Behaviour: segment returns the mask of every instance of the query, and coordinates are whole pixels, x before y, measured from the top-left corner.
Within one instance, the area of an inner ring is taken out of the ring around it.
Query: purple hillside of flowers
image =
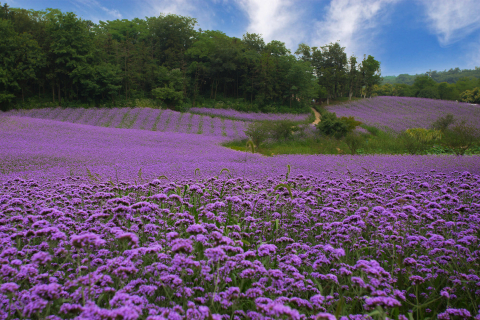
[[[292,114],[276,114],[254,113],[241,112],[231,109],[222,109],[206,108],[202,108],[194,107],[189,110],[190,112],[195,113],[208,115],[215,116],[219,116],[234,119],[248,121],[276,120],[282,120],[287,119],[295,121],[304,121],[308,118],[310,114],[300,114],[296,115]]]
[[[446,173],[436,171],[403,173],[379,172],[346,173],[329,176],[317,173],[333,163],[326,161],[316,173],[301,169],[302,174],[280,175],[262,179],[264,171],[258,170],[249,177],[202,174],[193,178],[138,180],[134,182],[86,182],[71,178],[62,181],[10,178],[0,182],[0,319],[147,319],[296,319],[375,319],[366,315],[376,311],[404,319],[426,319],[479,319],[480,285],[480,174],[466,171]],[[0,141],[11,139],[12,150],[2,148],[13,158],[23,152],[25,159],[50,164],[63,152],[66,161],[73,156],[64,145],[76,147],[78,160],[90,151],[89,161],[95,162],[98,148],[86,133],[91,130],[112,158],[122,154],[130,158],[130,166],[151,160],[152,155],[134,146],[138,143],[155,143],[169,155],[159,162],[158,171],[170,162],[183,166],[162,140],[168,139],[168,133],[104,128],[46,120],[0,116]],[[52,159],[41,158],[25,142],[20,150],[22,132],[37,133],[40,147],[46,138],[59,137],[50,143],[60,149],[57,155],[52,147]],[[189,152],[181,137],[203,137],[189,143],[207,145],[203,155],[200,148],[194,149],[204,166],[209,167],[205,153],[217,151],[207,146],[215,144],[213,137],[169,133],[177,148],[176,153]],[[124,133],[139,135],[138,141]],[[318,166],[310,157],[310,167]]]
[[[231,139],[245,139],[245,121],[215,118],[205,115],[200,115],[189,113],[182,113],[170,110],[163,110],[147,108],[138,108],[96,109],[98,108],[86,109],[82,108],[76,109],[67,109],[56,108],[53,109],[13,110],[4,114],[22,117],[28,117],[46,119],[104,127],[128,129],[137,129],[167,132],[172,132],[198,134],[200,127],[200,123],[202,123],[202,129],[201,134],[210,136],[227,137]],[[239,128],[237,131],[233,130],[233,126]]]
[[[356,119],[368,125],[396,132],[400,132],[410,128],[430,128],[433,122],[449,113],[453,114],[458,120],[464,120],[470,125],[480,129],[480,106],[466,103],[451,101],[420,98],[400,97],[388,97],[382,96],[369,99],[364,99],[345,104],[328,107],[328,110],[336,113],[338,117],[347,116],[352,116]]]
[[[88,178],[87,168],[94,174],[98,174],[103,181],[117,178],[131,182],[138,180],[138,173],[141,168],[142,178],[149,179],[164,175],[171,179],[193,177],[196,168],[201,169],[201,173],[207,175],[217,174],[224,167],[237,176],[261,177],[276,176],[284,173],[287,165],[291,165],[295,173],[307,175],[343,176],[349,171],[356,175],[362,173],[366,170],[387,173],[423,173],[435,169],[439,172],[449,174],[455,171],[461,172],[466,171],[476,174],[480,173],[480,158],[476,156],[459,157],[446,155],[436,156],[414,156],[368,155],[359,156],[319,155],[286,155],[271,157],[236,151],[220,146],[221,142],[228,141],[231,137],[196,134],[111,128],[92,126],[49,120],[3,115],[0,119],[0,165],[0,180],[6,180],[17,176],[42,180],[59,180],[67,176],[76,176]]]

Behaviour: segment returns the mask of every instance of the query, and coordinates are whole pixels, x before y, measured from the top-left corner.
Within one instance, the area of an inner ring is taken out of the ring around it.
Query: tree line
[[[404,84],[413,85],[415,80],[418,76],[429,75],[432,79],[438,83],[445,82],[449,84],[453,84],[457,82],[463,78],[480,78],[480,67],[475,67],[475,69],[462,69],[458,68],[452,68],[447,71],[447,70],[442,71],[430,70],[422,74],[411,75],[407,74],[401,74],[397,76],[384,76],[382,79],[382,85],[389,83],[393,85],[396,84]]]
[[[198,21],[194,18],[170,14],[142,19],[101,21],[97,24],[80,18],[71,12],[64,13],[57,9],[39,11],[14,8],[0,4],[0,107],[2,111],[11,108],[60,106],[64,107],[87,106],[131,106],[145,101],[182,111],[194,106],[208,106],[227,105],[241,111],[286,112],[303,112],[312,99],[330,99],[339,97],[372,96],[376,85],[380,84],[380,63],[370,55],[359,62],[355,56],[348,57],[339,43],[331,43],[319,48],[301,44],[293,55],[283,42],[274,40],[266,43],[259,34],[247,33],[241,38],[231,37],[220,31],[196,29]]]
[[[480,94],[478,93],[480,86],[480,78],[472,77],[461,77],[454,83],[443,82],[439,83],[435,80],[433,76],[426,75],[416,76],[411,85],[402,83],[377,85],[375,86],[373,95],[384,96],[393,96],[416,97],[435,99],[452,100],[480,103]]]

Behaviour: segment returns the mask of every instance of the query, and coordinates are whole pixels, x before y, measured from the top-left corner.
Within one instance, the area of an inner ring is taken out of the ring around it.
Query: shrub
[[[478,129],[467,125],[465,121],[462,121],[451,129],[448,129],[444,131],[442,139],[442,143],[446,146],[454,151],[458,155],[462,155],[478,140],[479,134]]]
[[[348,116],[350,117],[341,117],[340,120],[344,122],[347,126],[349,132],[352,132],[358,126],[362,124],[362,122],[355,120],[356,119],[352,116]]]
[[[348,117],[337,118],[336,114],[328,112],[323,112],[321,122],[317,124],[317,127],[320,132],[321,133],[328,136],[332,136],[336,138],[344,137],[347,133],[352,132],[361,122],[355,120],[354,117]]]
[[[443,117],[439,117],[432,125],[432,128],[439,131],[443,132],[452,124],[456,121],[453,116],[452,114],[447,114],[447,115]]]
[[[158,108],[156,102],[150,99],[135,99],[135,105],[136,107],[145,108]]]
[[[278,121],[275,121],[271,123],[270,128],[270,135],[273,139],[278,140],[282,139],[286,140],[292,136],[293,132],[298,131],[298,126],[296,126],[294,121],[290,120],[282,120]]]
[[[270,123],[266,121],[255,121],[257,122],[253,122],[248,125],[246,131],[245,129],[245,134],[252,140],[256,147],[259,147],[261,143],[262,143],[267,139],[269,138],[271,127]]]
[[[362,136],[353,132],[349,132],[345,137],[344,142],[346,143],[350,150],[352,155],[357,153],[357,150],[361,148],[363,145],[364,140]]]
[[[419,91],[417,97],[422,98],[436,99],[440,99],[439,93],[437,88],[433,86],[429,86]]]
[[[426,142],[420,140],[405,131],[400,134],[397,139],[399,143],[400,144],[404,146],[408,153],[413,155],[422,153],[420,152],[426,149]]]
[[[413,128],[405,131],[405,133],[420,142],[429,142],[435,140],[441,139],[442,135],[441,131],[433,129],[429,130],[424,128]]]
[[[478,87],[477,87],[472,90],[467,90],[461,93],[460,97],[461,101],[473,103],[480,103],[480,88]]]

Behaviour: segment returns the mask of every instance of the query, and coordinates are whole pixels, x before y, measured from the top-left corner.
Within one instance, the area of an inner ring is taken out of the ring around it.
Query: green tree
[[[443,82],[438,84],[438,90],[439,98],[443,100],[458,100],[459,98],[459,94],[457,89],[456,88],[455,84],[448,84],[447,82]]]
[[[373,92],[374,85],[380,84],[381,79],[380,66],[380,62],[374,59],[374,56],[368,55],[367,59],[363,59],[361,66],[361,71],[363,74],[363,84],[365,87],[365,96],[370,96]]]
[[[467,90],[465,91],[460,95],[461,101],[473,103],[480,103],[480,88],[478,87],[471,90]]]
[[[62,91],[64,98],[69,98],[73,91],[73,82],[72,73],[75,74],[75,70],[85,64],[89,64],[93,58],[93,34],[89,31],[90,27],[90,22],[78,18],[75,14],[70,12],[65,14],[61,13],[53,12],[49,17],[49,22],[47,26],[47,34],[49,46],[48,59],[47,63],[49,66],[49,77],[52,82],[52,91],[54,96],[55,87],[57,88],[58,100],[59,105],[61,105]]]

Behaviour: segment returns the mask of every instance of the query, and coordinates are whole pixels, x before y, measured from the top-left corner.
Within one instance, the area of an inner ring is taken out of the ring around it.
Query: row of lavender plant
[[[32,180],[13,179],[2,183],[0,190],[0,318],[5,319],[196,319],[427,319],[480,319],[480,255],[478,234],[480,230],[480,176],[464,172],[460,175],[435,173],[391,175],[372,171],[361,175],[346,175],[337,178],[297,175],[293,178],[286,175],[264,179],[227,178],[210,177],[199,180],[185,179],[177,181],[156,180],[142,184],[117,183],[79,184],[70,178],[64,183],[42,183]]]
[[[245,139],[245,121],[215,118],[213,119],[207,115],[198,115],[190,113],[182,113],[170,110],[165,110],[146,108],[136,108],[98,109],[94,108],[90,109],[85,109],[81,108],[75,109],[51,108],[49,109],[13,110],[8,112],[4,115],[8,115],[30,117],[68,122],[82,124],[114,128],[128,128],[167,132],[190,133],[217,136],[223,136],[236,139]]]
[[[471,104],[452,101],[404,97],[373,97],[375,98],[358,100],[351,103],[328,107],[329,111],[335,112],[339,116],[352,116],[368,125],[400,132],[410,128],[429,128],[433,122],[440,117],[450,113],[460,120],[464,120],[470,125],[480,129],[480,106]]]
[[[49,120],[10,116],[0,118],[0,159],[0,182],[17,176],[42,180],[58,180],[69,175],[87,177],[87,169],[99,174],[102,181],[115,180],[116,174],[131,183],[138,179],[140,169],[143,178],[152,179],[161,175],[177,179],[193,176],[195,168],[202,168],[201,175],[209,176],[227,166],[235,176],[256,177],[266,177],[281,174],[288,163],[298,173],[306,175],[342,176],[348,173],[360,174],[367,170],[372,170],[388,173],[422,173],[434,168],[443,173],[469,171],[473,174],[480,174],[480,156],[459,157],[446,155],[432,156],[418,156],[366,155],[360,156],[342,155],[280,155],[271,157],[236,151],[219,145],[230,138],[222,136],[167,132],[161,134],[145,130],[127,130],[83,125]],[[158,130],[163,130],[167,124],[159,121],[156,123]],[[201,118],[197,115],[192,115],[192,124]],[[240,128],[225,128],[234,132]]]
[[[196,107],[189,109],[189,112],[200,114],[204,114],[208,115],[225,117],[230,119],[234,119],[248,121],[263,121],[268,120],[272,121],[288,119],[294,121],[303,121],[307,120],[310,114],[276,114],[264,113],[242,112],[231,109],[200,108]]]

